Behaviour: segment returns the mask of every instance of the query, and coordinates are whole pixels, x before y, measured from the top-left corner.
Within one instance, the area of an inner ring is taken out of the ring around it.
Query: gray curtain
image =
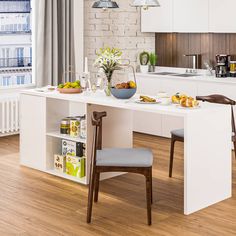
[[[34,73],[36,80],[37,87],[48,85],[57,85],[63,81],[63,76],[64,72],[69,71],[71,65],[74,71],[75,69],[74,40],[73,1],[75,0],[35,0],[35,26],[34,30],[35,38],[35,65]]]

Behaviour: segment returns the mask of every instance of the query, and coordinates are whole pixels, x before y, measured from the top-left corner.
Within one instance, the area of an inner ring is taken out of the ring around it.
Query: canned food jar
[[[69,134],[70,132],[70,120],[66,118],[61,120],[60,129],[60,133],[63,134]]]
[[[73,118],[75,119],[71,119],[70,122],[70,135],[71,137],[75,137],[75,138],[80,136],[80,119],[78,118]]]

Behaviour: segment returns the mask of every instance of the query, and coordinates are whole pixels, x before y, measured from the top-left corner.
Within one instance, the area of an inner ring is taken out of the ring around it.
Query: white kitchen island
[[[178,108],[174,105],[168,106],[164,106],[156,104],[139,104],[135,103],[135,98],[128,100],[118,100],[112,97],[106,97],[103,92],[99,92],[86,96],[82,94],[72,95],[63,95],[56,92],[39,92],[35,90],[29,90],[22,92],[20,100],[21,112],[20,116],[21,120],[20,152],[21,158],[21,164],[29,167],[84,184],[88,184],[89,168],[91,153],[93,131],[90,120],[93,111],[107,111],[107,116],[104,120],[103,143],[103,147],[132,147],[133,141],[133,113],[138,111],[153,115],[153,119],[152,123],[153,127],[160,124],[155,119],[155,115],[163,115],[171,117],[180,117],[183,121],[185,132],[184,155],[184,213],[189,214],[216,203],[231,197],[232,192],[231,149],[231,111],[229,106],[202,103],[200,108],[191,110]],[[78,179],[57,172],[53,170],[53,155],[60,152],[61,139],[72,139],[69,136],[65,137],[59,133],[59,125],[62,118],[69,116],[80,115],[86,114],[87,120],[87,140],[75,139],[74,140],[86,143],[87,147],[86,160],[86,176],[82,179]],[[104,178],[111,177],[112,175],[102,177]]]
[[[156,96],[158,92],[162,91],[166,92],[170,96],[171,96],[178,92],[194,97],[197,96],[204,96],[214,94],[221,94],[230,98],[236,101],[236,78],[231,77],[225,78],[216,78],[214,74],[210,76],[208,71],[204,70],[198,70],[198,74],[188,77],[180,76],[185,73],[186,69],[182,68],[166,67],[156,67],[156,73],[149,73],[145,74],[139,73],[136,74],[138,93],[143,94],[148,94],[151,96]],[[170,137],[170,131],[174,129],[184,128],[183,119],[176,117],[159,114],[154,116],[158,124],[155,128],[151,125],[151,121],[154,118],[152,114],[148,114],[141,112],[135,112],[134,117],[134,131],[155,135],[165,137]],[[170,74],[162,75],[163,71],[164,73],[168,72],[173,73],[172,75]],[[144,117],[148,121],[144,124],[143,122]],[[236,115],[236,108],[234,108],[234,112]],[[176,77],[174,74],[180,74]]]

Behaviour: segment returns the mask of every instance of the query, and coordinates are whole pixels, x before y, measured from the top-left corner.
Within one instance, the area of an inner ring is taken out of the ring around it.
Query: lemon
[[[79,85],[75,82],[73,83],[71,83],[71,87],[74,88]]]
[[[130,88],[136,88],[136,83],[133,81],[129,81],[129,84]]]
[[[78,86],[80,86],[80,81],[78,80],[74,82],[77,83]]]

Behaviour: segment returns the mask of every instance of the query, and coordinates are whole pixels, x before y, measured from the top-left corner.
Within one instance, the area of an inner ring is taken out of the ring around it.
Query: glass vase
[[[111,96],[111,82],[109,81],[107,81],[107,84],[104,90],[106,95],[109,96]]]
[[[111,96],[111,81],[113,73],[113,71],[107,71],[109,72],[105,73],[107,81],[107,82],[106,86],[104,90],[106,95],[109,96]]]

